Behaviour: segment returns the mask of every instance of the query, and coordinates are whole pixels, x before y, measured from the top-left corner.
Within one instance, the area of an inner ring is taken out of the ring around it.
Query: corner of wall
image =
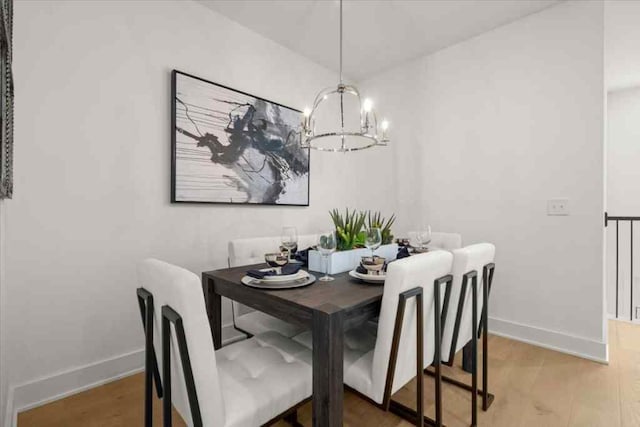
[[[4,219],[4,207],[5,201],[0,200],[0,422],[6,427],[10,426],[12,423],[10,416],[12,412],[12,400],[9,391],[7,376],[6,361],[6,347],[5,343],[6,337],[5,328],[6,322],[4,321],[5,309],[4,309],[6,300],[5,295],[4,261],[5,250],[4,239],[4,232],[5,228]]]

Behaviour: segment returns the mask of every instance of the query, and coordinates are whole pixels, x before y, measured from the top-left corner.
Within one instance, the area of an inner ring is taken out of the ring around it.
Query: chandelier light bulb
[[[304,108],[303,113],[304,117],[306,118],[310,116],[311,114],[311,109],[309,107],[305,107],[307,108]]]
[[[381,122],[381,128],[384,132],[385,131],[389,128],[389,123],[386,119]]]
[[[366,98],[363,103],[363,108],[364,112],[368,113],[371,112],[371,111],[373,107],[373,103],[370,98]]]

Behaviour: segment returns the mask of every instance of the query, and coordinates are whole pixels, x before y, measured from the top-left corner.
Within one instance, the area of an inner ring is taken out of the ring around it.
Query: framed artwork
[[[171,202],[284,205],[309,206],[309,150],[300,148],[297,130],[302,119],[300,111],[175,70],[172,73],[172,147]]]
[[[13,120],[14,92],[12,69],[12,39],[13,17],[13,0],[1,0],[0,5],[0,110],[0,199],[6,198],[10,199],[13,194]]]

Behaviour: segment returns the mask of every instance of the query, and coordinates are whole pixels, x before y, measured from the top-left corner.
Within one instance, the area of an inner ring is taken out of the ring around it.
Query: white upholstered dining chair
[[[231,301],[234,328],[251,336],[273,330],[287,337],[291,337],[302,332],[304,328],[284,321],[236,302]],[[229,267],[233,267],[264,263],[264,254],[278,251],[281,244],[281,237],[261,237],[257,238],[236,239],[229,242],[228,249],[228,255]],[[299,235],[298,240],[298,247],[301,251],[317,244],[317,235]]]
[[[482,393],[483,401],[483,410],[487,410],[493,398],[488,391],[488,345],[487,341],[488,299],[493,277],[494,269],[495,245],[488,243],[480,243],[452,251],[454,258],[452,271],[453,281],[448,308],[445,316],[441,350],[443,363],[452,366],[455,354],[471,341],[472,348],[472,382],[470,386],[445,377],[445,381],[452,383],[465,389],[472,393],[472,426],[477,424],[477,395]],[[483,339],[483,389],[478,393],[477,380],[477,343],[478,333],[482,329]]]
[[[138,265],[140,309],[143,315],[146,341],[146,356],[145,425],[151,426],[151,387],[154,365],[162,366],[162,384],[158,384],[159,376],[156,371],[156,384],[159,394],[163,393],[163,409],[164,425],[170,425],[172,402],[188,426],[227,427],[259,426],[283,416],[295,419],[295,409],[310,398],[312,391],[311,353],[307,348],[273,331],[227,346],[215,352],[200,280],[195,274],[179,267],[149,258]]]
[[[439,378],[440,358],[441,307],[444,301],[443,284],[449,289],[451,282],[451,271],[453,256],[450,252],[438,250],[412,256],[389,263],[378,324],[367,323],[347,331],[344,338],[344,383],[383,409],[393,412],[414,422],[419,426],[423,426],[423,370],[433,363],[436,369],[435,397],[436,401],[436,425],[442,425],[440,382]],[[416,376],[418,381],[417,390],[417,412],[391,399],[391,396]],[[292,338],[311,348],[311,331]]]

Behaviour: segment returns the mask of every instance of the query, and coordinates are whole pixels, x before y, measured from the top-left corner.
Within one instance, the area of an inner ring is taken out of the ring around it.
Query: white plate
[[[380,275],[364,274],[358,273],[355,269],[348,272],[351,277],[359,279],[368,283],[383,284],[386,278],[386,275]]]
[[[260,280],[266,282],[279,282],[290,281],[298,279],[303,277],[308,274],[302,270],[300,270],[294,274],[284,275],[270,276],[266,276],[262,279],[255,279]],[[262,272],[275,270],[272,268],[267,268],[265,269],[261,269]]]
[[[284,282],[267,282],[252,278],[249,276],[245,276],[240,280],[244,285],[256,288],[265,289],[277,290],[278,289],[288,289],[302,287],[307,286],[313,284],[316,280],[316,276],[309,274],[305,274],[301,278]]]

